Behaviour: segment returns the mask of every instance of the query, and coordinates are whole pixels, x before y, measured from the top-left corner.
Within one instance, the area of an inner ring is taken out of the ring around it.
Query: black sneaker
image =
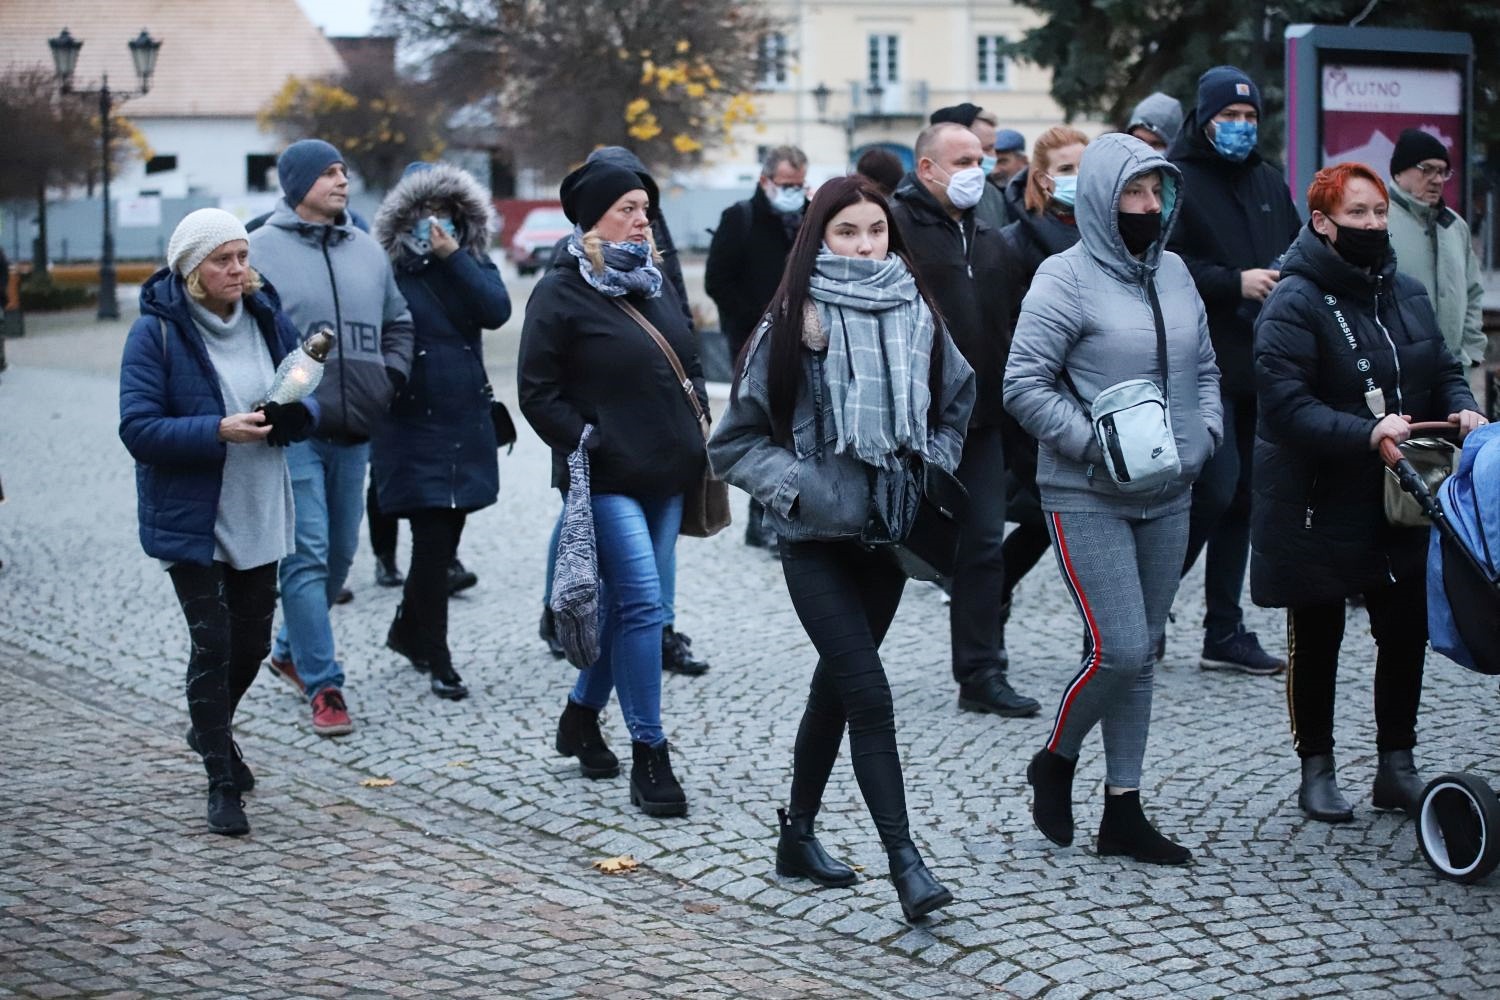
[[[249,824],[244,812],[239,792],[229,784],[216,784],[209,789],[207,808],[207,822],[210,832],[230,836],[241,836],[249,833]]]
[[[1256,634],[1240,625],[1235,631],[1225,638],[1217,640],[1205,639],[1200,660],[1200,668],[1207,670],[1234,671],[1256,676],[1272,676],[1287,670],[1286,662],[1266,652],[1259,643]]]
[[[684,634],[678,633],[669,625],[663,628],[662,645],[662,666],[664,671],[689,676],[698,676],[706,673],[710,666],[708,662],[695,657],[691,648],[691,639]]]
[[[397,567],[393,556],[376,555],[375,583],[379,586],[389,588],[403,587],[405,581],[403,575]]]
[[[448,592],[450,596],[454,595],[464,590],[471,588],[477,584],[477,575],[465,568],[459,559],[455,558],[449,566],[447,577]]]

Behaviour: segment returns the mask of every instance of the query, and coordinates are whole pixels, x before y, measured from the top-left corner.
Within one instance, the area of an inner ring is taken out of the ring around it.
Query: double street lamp
[[[106,73],[102,75],[99,85],[80,89],[73,86],[73,78],[79,54],[84,43],[64,28],[58,37],[49,39],[55,73],[62,94],[98,100],[101,130],[103,215],[103,243],[101,255],[98,312],[98,319],[118,319],[119,311],[116,295],[116,273],[110,197],[111,151],[111,116],[114,103],[148,93],[161,42],[150,37],[144,28],[128,45],[139,82],[139,89],[128,91],[111,90]]]
[[[884,90],[879,81],[871,79],[863,89],[868,98],[870,111],[861,113],[856,104],[842,121],[832,120],[825,117],[833,91],[821,81],[811,92],[819,123],[839,125],[844,129],[846,142],[846,160],[852,161],[853,157],[855,131],[861,119],[875,120],[881,117],[882,100]]]

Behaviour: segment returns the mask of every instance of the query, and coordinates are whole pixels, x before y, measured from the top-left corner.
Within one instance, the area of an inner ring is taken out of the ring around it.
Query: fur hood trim
[[[393,261],[405,252],[399,238],[417,222],[421,204],[432,200],[450,201],[456,205],[463,223],[462,247],[480,255],[487,252],[494,212],[489,192],[468,172],[450,164],[439,163],[428,169],[409,173],[390,191],[382,202],[374,220],[372,233]]]

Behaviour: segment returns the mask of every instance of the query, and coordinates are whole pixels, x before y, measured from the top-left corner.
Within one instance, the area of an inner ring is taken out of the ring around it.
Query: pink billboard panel
[[[1388,176],[1390,157],[1398,136],[1406,128],[1419,128],[1437,137],[1448,150],[1454,175],[1444,188],[1444,199],[1449,206],[1462,207],[1464,153],[1463,144],[1463,76],[1458,70],[1388,67],[1367,65],[1327,64],[1322,68],[1322,166],[1351,160],[1369,165],[1382,177]]]

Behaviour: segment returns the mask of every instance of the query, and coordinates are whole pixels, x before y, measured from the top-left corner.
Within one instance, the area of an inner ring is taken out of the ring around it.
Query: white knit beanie
[[[248,234],[242,222],[229,212],[218,208],[203,208],[192,212],[182,219],[173,232],[168,244],[167,257],[169,266],[173,272],[184,278],[191,274],[214,250],[228,242],[248,239]]]

